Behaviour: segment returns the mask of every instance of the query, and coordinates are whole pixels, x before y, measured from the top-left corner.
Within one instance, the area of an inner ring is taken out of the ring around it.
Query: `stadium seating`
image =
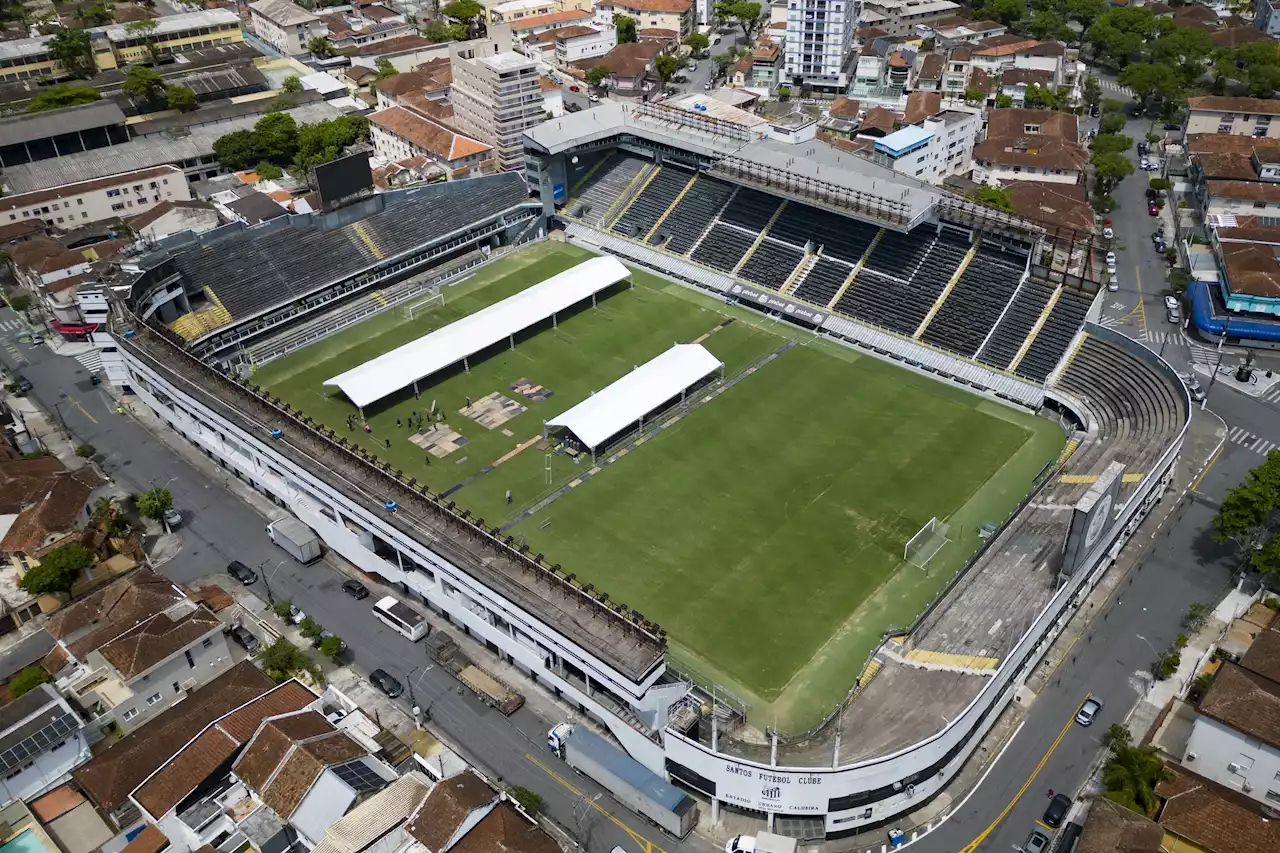
[[[664,215],[693,176],[691,172],[663,165],[626,208],[618,218],[613,227],[613,232],[642,240]]]
[[[985,246],[981,246],[922,336],[921,340],[971,358],[1001,316],[1017,288],[1026,261]]]
[[[719,218],[724,222],[730,223],[757,234],[764,229],[776,211],[782,200],[762,192],[741,187],[721,213]]]
[[[877,227],[806,205],[792,202],[770,229],[769,236],[801,247],[811,240],[814,250],[822,247],[822,254],[846,261],[850,264],[857,264],[878,231]]]
[[[706,235],[690,257],[697,262],[731,274],[754,242],[754,238],[744,231],[717,224]]]
[[[620,154],[604,162],[584,183],[568,206],[570,215],[578,216],[581,209],[587,211],[581,215],[584,220],[590,222],[599,222],[601,218],[616,201],[631,182],[650,161],[633,155]]]
[[[269,226],[264,229],[248,229],[217,239],[199,242],[174,251],[174,263],[187,281],[199,288],[209,287],[233,318],[239,319],[296,299],[318,288],[353,276],[379,262],[430,244],[435,237],[466,229],[469,225],[529,201],[527,188],[520,175],[510,174],[440,184],[386,194],[384,210],[353,223],[324,231],[314,227]]]
[[[1064,290],[1056,304],[1021,361],[1015,369],[1015,373],[1036,382],[1043,382],[1062,358],[1073,337],[1079,331],[1092,300],[1087,296],[1072,290]]]
[[[864,269],[905,280],[910,279],[914,271],[918,268],[931,247],[930,238],[918,233],[903,234],[896,231],[887,230],[867,259]]]
[[[835,310],[902,334],[913,335],[943,290],[968,250],[968,246],[958,238],[946,232],[932,240],[888,231],[870,256],[879,256],[879,268],[896,270],[891,275],[870,269],[870,261],[835,306]]]
[[[732,193],[733,185],[700,175],[681,201],[662,224],[661,231],[672,235],[666,246],[668,250],[682,255],[687,253],[706,230]]]
[[[820,256],[793,292],[797,298],[825,306],[834,298],[852,270],[852,267]]]
[[[776,290],[782,288],[804,256],[803,251],[765,238],[739,272],[740,277]]]
[[[1027,279],[1020,288],[1004,316],[996,326],[987,343],[976,356],[979,361],[995,368],[1005,369],[1016,355],[1056,289],[1053,285],[1034,279]]]

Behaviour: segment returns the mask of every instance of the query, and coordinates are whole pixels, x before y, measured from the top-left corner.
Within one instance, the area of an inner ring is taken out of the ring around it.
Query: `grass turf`
[[[908,624],[971,552],[979,522],[1003,517],[1025,493],[1034,475],[1063,445],[1056,426],[804,334],[797,346],[512,528],[535,549],[666,627],[682,662],[781,716],[777,722],[800,726],[820,715],[847,689],[887,624]],[[795,331],[637,271],[635,288],[610,295],[597,310],[584,310],[462,371],[436,379],[417,401],[410,395],[370,415],[374,434],[350,436],[437,491],[459,486],[451,497],[495,524],[509,519],[583,474],[586,466],[555,455],[548,485],[544,453],[532,448],[487,471],[494,461],[540,432],[542,423],[674,344],[706,335],[728,315],[737,320],[704,341],[733,374],[782,346]],[[448,304],[406,321],[399,311],[389,312],[261,369],[256,381],[340,432],[353,408],[339,396],[323,396],[323,380],[574,265],[589,255],[576,247],[544,244],[484,268],[476,278],[447,291]],[[429,407],[434,398],[448,414],[448,424],[468,438],[468,445],[429,465],[395,420]],[[953,519],[953,540],[925,572],[902,564],[902,545],[933,515]],[[497,390],[529,408],[499,429],[488,430],[456,413],[466,395],[475,399]],[[556,392],[544,402],[527,402],[507,388],[523,376]]]

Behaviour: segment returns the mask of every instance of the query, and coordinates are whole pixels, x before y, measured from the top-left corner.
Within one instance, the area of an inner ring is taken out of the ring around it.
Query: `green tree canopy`
[[[8,681],[8,688],[11,699],[15,699],[31,691],[41,684],[53,682],[53,676],[37,663],[23,668]]]
[[[399,73],[390,60],[384,57],[379,57],[376,61],[375,65],[378,80],[382,80],[395,75]]]
[[[479,33],[483,24],[484,7],[475,0],[453,0],[455,1],[439,8],[441,13],[464,29],[468,38]]]
[[[49,39],[48,48],[50,56],[61,63],[72,75],[86,75],[93,67],[90,36],[87,31],[78,29],[60,29]]]
[[[143,100],[151,102],[158,102],[164,97],[166,88],[163,78],[148,66],[134,65],[129,68],[121,88],[124,94],[134,100]]]
[[[1127,124],[1125,116],[1120,113],[1107,113],[1101,117],[1099,124],[1100,133],[1110,135],[1117,134],[1124,130]]]
[[[1118,83],[1132,89],[1144,106],[1153,96],[1163,100],[1176,97],[1182,89],[1184,82],[1179,72],[1169,65],[1142,62],[1128,65],[1118,74]]]
[[[1131,149],[1133,145],[1133,138],[1126,135],[1107,133],[1100,133],[1091,141],[1090,148],[1094,154],[1123,153]]]
[[[273,112],[262,117],[255,124],[253,131],[256,141],[256,146],[261,156],[279,163],[291,162],[298,150],[298,127],[294,118],[287,113]]]
[[[230,170],[236,170],[243,169],[258,157],[257,138],[253,131],[249,130],[232,131],[220,137],[214,142],[213,151],[214,155],[222,166]]]
[[[995,19],[1006,26],[1010,26],[1025,17],[1027,13],[1027,6],[1025,0],[985,0],[975,12],[985,18]]]
[[[678,56],[671,54],[663,54],[656,57],[654,61],[654,69],[658,74],[664,84],[679,71],[684,62]]]
[[[78,16],[84,25],[90,27],[101,26],[109,24],[113,22],[112,11],[103,3],[98,3],[80,11]]]
[[[987,93],[981,89],[976,87],[970,87],[965,90],[964,95],[964,99],[967,103],[976,104],[986,101]]]
[[[469,36],[465,25],[443,20],[435,20],[429,22],[423,27],[422,34],[428,40],[434,43],[441,43],[464,40]]]
[[[156,520],[161,520],[166,512],[173,507],[173,499],[170,490],[166,488],[155,488],[138,496],[136,502],[137,510],[144,516]]]
[[[997,94],[995,100],[995,107],[999,109],[1005,109],[1013,107],[1013,100],[1011,96],[1004,94]]]
[[[334,55],[335,49],[331,41],[326,36],[314,36],[307,40],[306,47],[308,52],[319,58],[326,58]]]
[[[742,26],[746,43],[751,43],[760,26],[767,20],[762,14],[761,4],[757,2],[724,2],[715,4],[716,15],[726,20],[735,20]]]
[[[1272,450],[1262,464],[1252,469],[1242,483],[1228,491],[1214,519],[1215,540],[1224,543],[1229,541],[1235,543],[1241,563],[1247,563],[1255,570],[1270,576],[1280,576],[1280,450]]]
[[[283,177],[284,173],[280,167],[268,161],[262,161],[255,165],[254,170],[259,177],[268,180],[275,180]]]
[[[291,93],[297,93],[302,91],[302,85],[298,75],[290,75],[283,81],[282,86],[283,91]]]
[[[62,83],[44,89],[34,96],[28,106],[28,112],[38,112],[93,102],[102,98],[99,90],[93,86]]]
[[[340,156],[344,149],[358,141],[367,138],[369,133],[367,120],[359,116],[343,116],[336,119],[304,125],[297,132],[294,165],[304,172]]]
[[[1085,105],[1091,108],[1099,104],[1101,95],[1101,89],[1100,84],[1096,77],[1091,74],[1086,77],[1083,86],[1083,97]]]
[[[1092,159],[1095,176],[1108,190],[1125,177],[1134,173],[1135,168],[1131,160],[1120,153],[1109,153],[1095,154]]]
[[[597,65],[587,70],[585,74],[585,79],[588,84],[595,87],[600,87],[608,78],[612,76],[612,72],[606,67],[602,65]]]
[[[1027,32],[1035,38],[1042,41],[1055,40],[1067,40],[1071,33],[1067,27],[1065,18],[1056,11],[1044,10],[1036,13],[1025,26]]]
[[[93,563],[94,555],[92,550],[78,543],[70,543],[53,549],[46,553],[38,564],[28,569],[19,582],[19,586],[33,596],[59,592],[67,592],[81,572]]]
[[[684,38],[683,43],[697,52],[707,49],[710,45],[710,40],[705,34],[694,32]]]
[[[635,18],[617,12],[614,16],[613,21],[617,34],[617,39],[619,44],[628,43],[633,43],[637,41],[637,22]]]
[[[1014,208],[1008,190],[997,186],[984,185],[977,188],[968,194],[968,198],[985,206],[1008,213],[1014,213]]]
[[[1106,798],[1131,810],[1149,817],[1154,816],[1159,800],[1155,793],[1155,789],[1159,782],[1167,777],[1162,760],[1152,747],[1139,747],[1117,743],[1112,746],[1110,758],[1104,766],[1102,774]]]
[[[179,85],[168,86],[166,91],[168,108],[182,112],[189,112],[198,108],[195,93],[190,88]]]

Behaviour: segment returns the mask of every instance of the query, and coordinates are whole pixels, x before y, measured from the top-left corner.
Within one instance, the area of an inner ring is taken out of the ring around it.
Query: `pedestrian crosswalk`
[[[1280,383],[1276,383],[1266,391],[1259,395],[1258,399],[1273,404],[1280,404]]]
[[[1252,433],[1241,427],[1236,426],[1231,428],[1228,433],[1228,441],[1245,449],[1266,456],[1271,450],[1276,448],[1277,444]]]
[[[0,320],[0,333],[6,334],[19,331],[24,328],[24,324],[16,317],[7,317]]]
[[[102,369],[102,359],[101,352],[96,346],[94,348],[82,353],[76,355],[75,359],[92,374]]]
[[[1218,363],[1219,353],[1215,347],[1191,341],[1179,331],[1159,329],[1155,330],[1144,330],[1139,333],[1138,339],[1157,351],[1173,348],[1189,350],[1189,359],[1191,363],[1206,365],[1213,365]]]
[[[1134,91],[1121,85],[1117,82],[1112,80],[1099,78],[1099,86],[1104,91],[1109,91],[1124,95],[1130,98],[1136,97]]]

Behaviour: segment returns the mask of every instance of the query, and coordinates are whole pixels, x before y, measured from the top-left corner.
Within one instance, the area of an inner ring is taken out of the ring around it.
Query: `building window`
[[[119,189],[112,189],[107,191],[107,197],[118,197],[121,192]]]
[[[1219,125],[1217,133],[1227,134],[1231,133],[1233,128],[1231,124],[1224,123]]]
[[[83,206],[84,202],[83,198],[77,198],[77,206]]]
[[[131,708],[122,714],[122,718],[125,722],[131,720],[137,716],[140,712],[135,708]]]
[[[162,694],[158,692],[148,697],[147,701],[148,705],[154,705],[162,700]]]
[[[190,668],[195,668],[195,663],[193,657],[189,649],[184,654]]]
[[[202,641],[202,647],[206,649],[211,648],[213,644],[213,640],[210,636]]]
[[[176,695],[181,692],[180,683],[176,681],[172,683],[173,691]]]
[[[1266,800],[1275,803],[1280,803],[1280,792],[1273,790],[1268,790],[1265,795]],[[1280,776],[1280,774],[1276,775]]]
[[[111,205],[111,210],[117,212],[123,210],[126,206],[122,203],[119,203]]]

